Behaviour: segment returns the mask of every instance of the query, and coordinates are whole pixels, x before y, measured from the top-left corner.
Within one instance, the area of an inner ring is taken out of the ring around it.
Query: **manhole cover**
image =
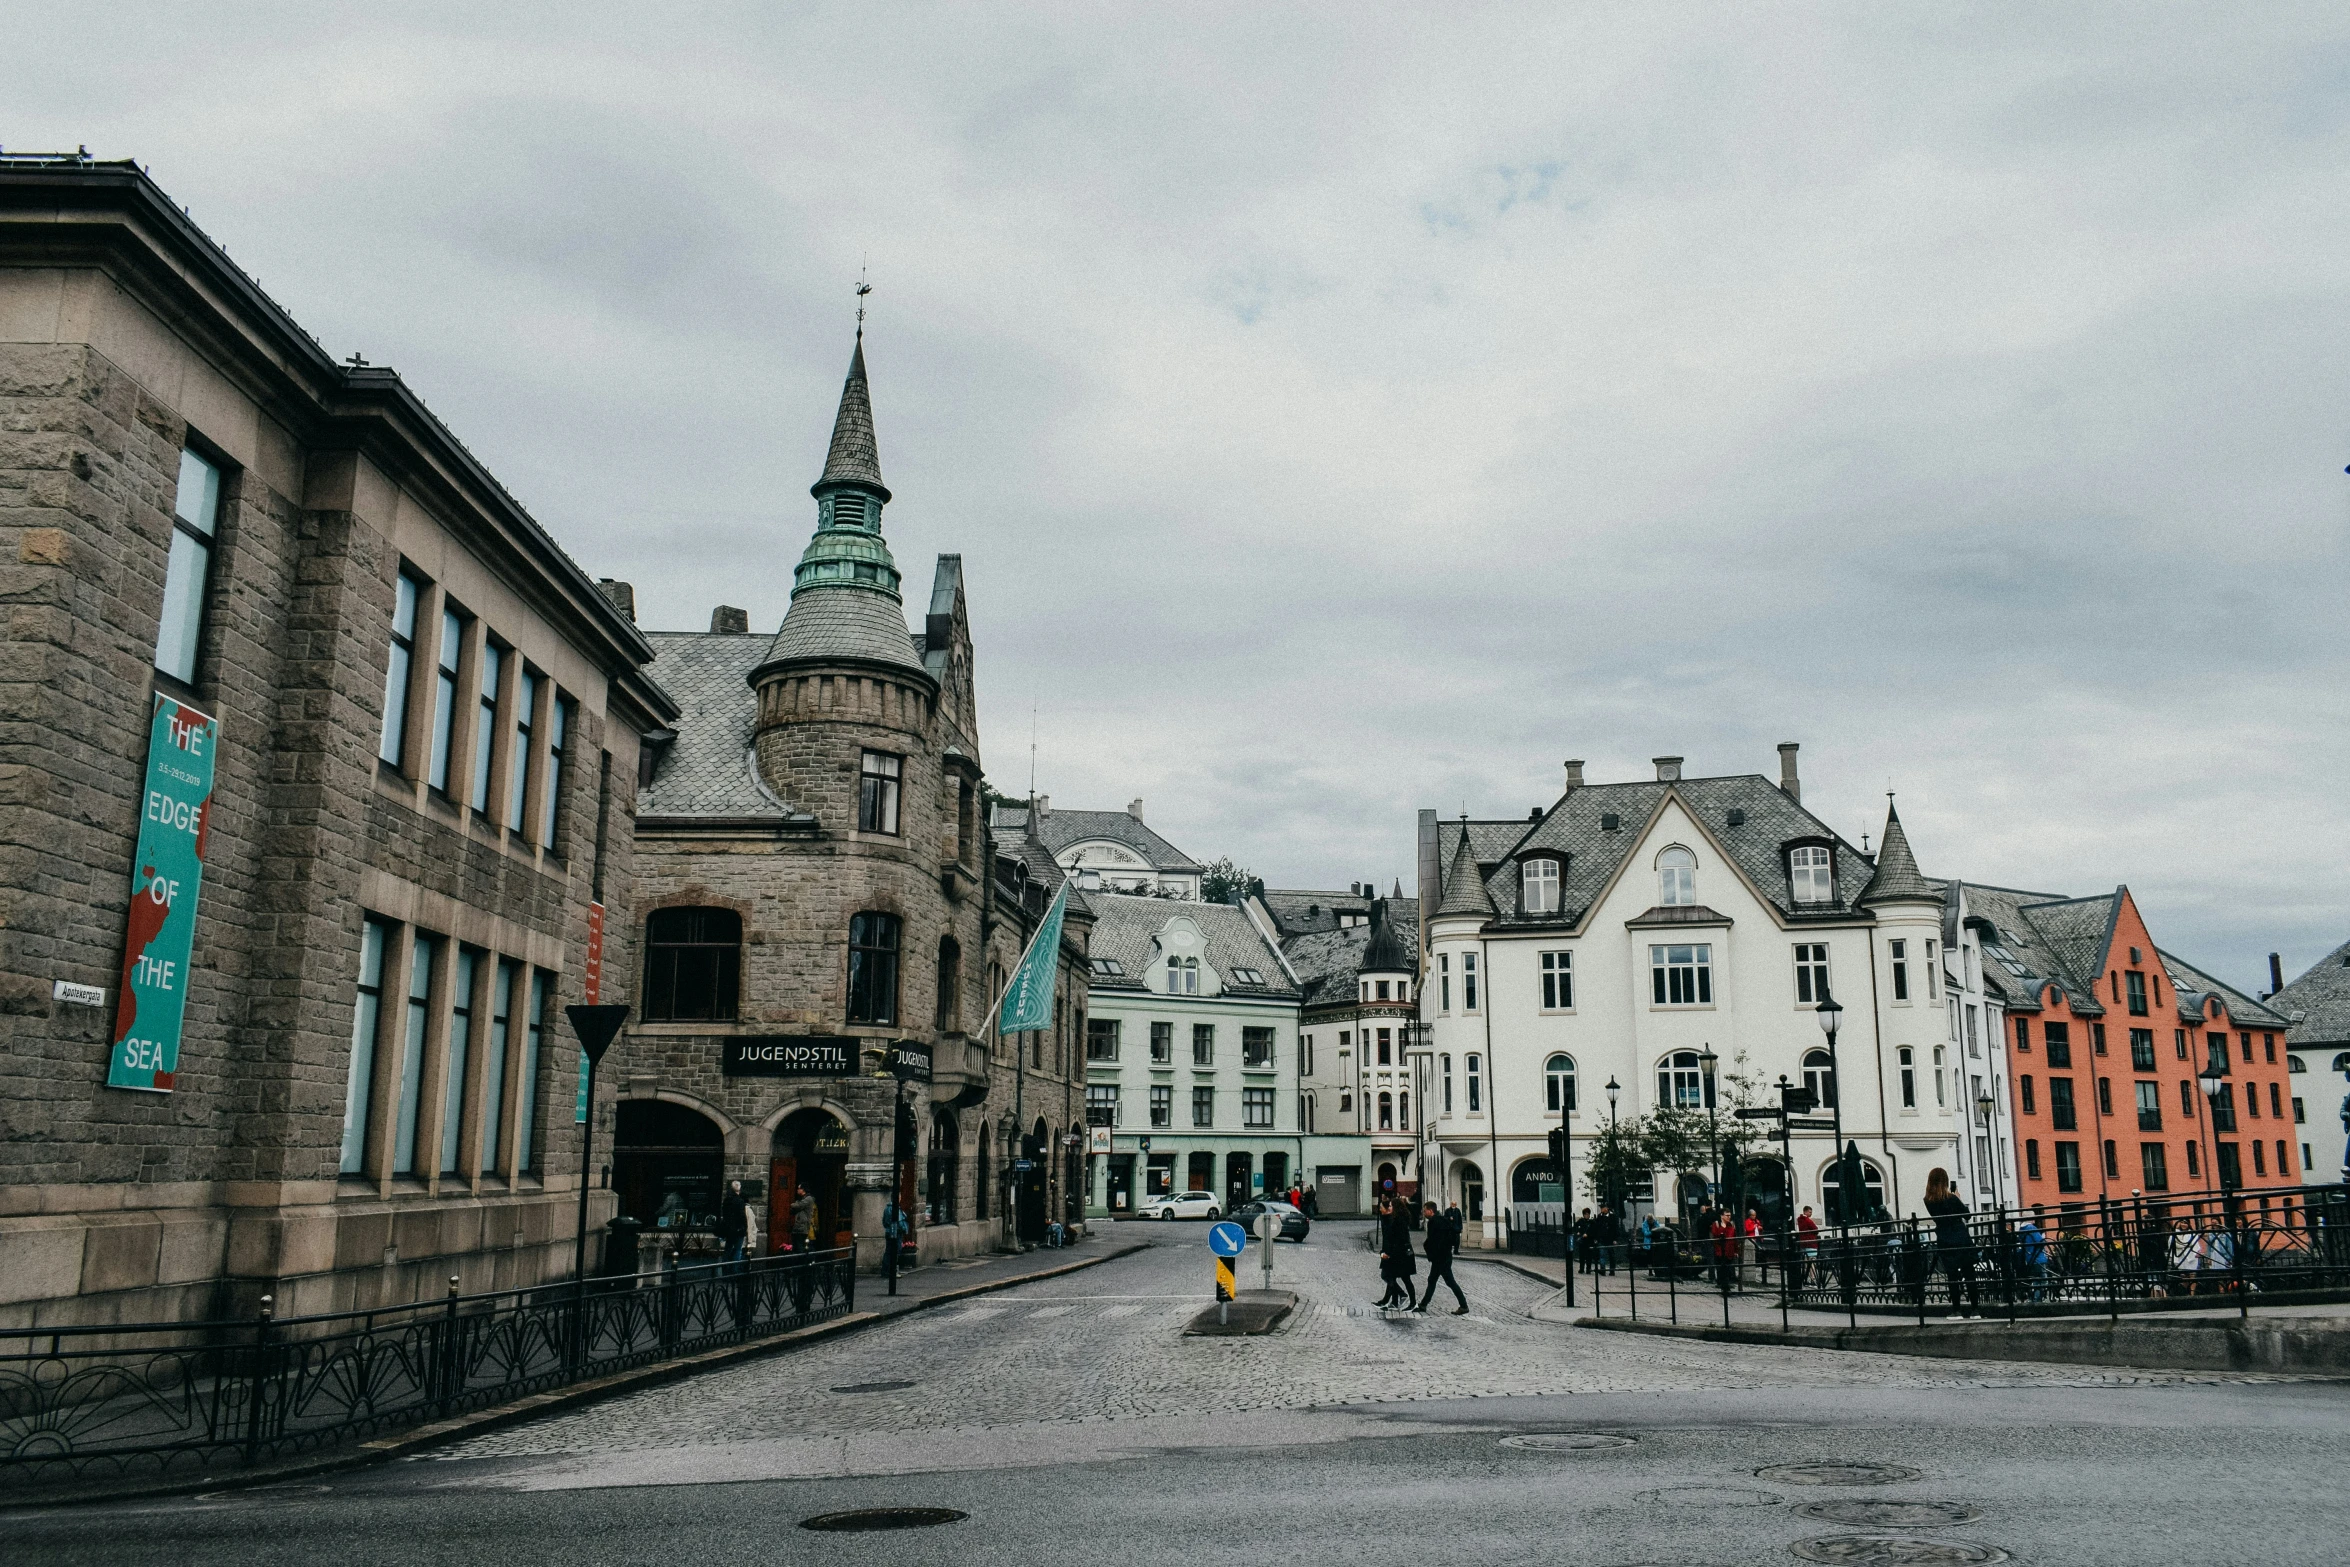
[[[1854,1499],[1823,1501],[1805,1504],[1795,1509],[1798,1515],[1819,1520],[1875,1528],[1925,1528],[1976,1521],[1983,1515],[1978,1507],[1960,1502],[1908,1501]]]
[[[1757,1477],[1767,1481],[1814,1486],[1856,1486],[1900,1483],[1921,1479],[1920,1470],[1902,1465],[1853,1462],[1779,1465],[1756,1470]]]
[[[963,1512],[946,1508],[903,1507],[853,1510],[820,1515],[803,1520],[800,1526],[805,1529],[829,1532],[860,1532],[929,1527],[961,1520],[968,1516]]]
[[[1520,1434],[1501,1439],[1501,1445],[1520,1450],[1544,1452],[1571,1452],[1605,1450],[1633,1445],[1635,1439],[1619,1436],[1593,1433],[1545,1432]]]
[[[1951,1564],[1984,1564],[2008,1561],[2007,1552],[1982,1545],[1886,1535],[1845,1535],[1800,1542],[1790,1547],[1794,1555],[1806,1561],[1864,1567],[1947,1567]]]
[[[1769,1506],[1779,1504],[1783,1499],[1774,1493],[1748,1488],[1694,1485],[1652,1489],[1639,1493],[1636,1498],[1639,1502],[1675,1506],[1704,1507],[1729,1506]]]
[[[912,1380],[886,1380],[830,1387],[831,1392],[837,1394],[861,1394],[900,1390],[910,1388],[916,1385]]]

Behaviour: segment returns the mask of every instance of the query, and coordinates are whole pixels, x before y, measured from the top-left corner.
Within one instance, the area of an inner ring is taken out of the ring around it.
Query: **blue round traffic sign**
[[[1210,1249],[1216,1256],[1229,1258],[1240,1257],[1246,1250],[1247,1234],[1240,1224],[1229,1221],[1222,1221],[1211,1226],[1208,1235]]]

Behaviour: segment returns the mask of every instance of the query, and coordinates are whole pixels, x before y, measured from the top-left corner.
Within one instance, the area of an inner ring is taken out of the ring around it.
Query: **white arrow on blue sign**
[[[1221,1221],[1212,1226],[1208,1233],[1208,1240],[1211,1251],[1218,1257],[1235,1258],[1244,1254],[1247,1243],[1247,1232],[1237,1223],[1230,1221]]]

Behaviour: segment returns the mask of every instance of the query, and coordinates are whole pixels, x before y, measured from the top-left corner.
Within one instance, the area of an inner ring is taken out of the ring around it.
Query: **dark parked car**
[[[1282,1217],[1279,1239],[1304,1242],[1310,1230],[1309,1220],[1300,1209],[1283,1201],[1253,1200],[1233,1207],[1227,1215],[1228,1220],[1239,1223],[1254,1237],[1256,1233],[1256,1219],[1261,1213],[1272,1212]]]

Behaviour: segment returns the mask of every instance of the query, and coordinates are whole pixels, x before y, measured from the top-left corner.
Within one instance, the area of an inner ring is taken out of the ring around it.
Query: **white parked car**
[[[1189,1219],[1215,1220],[1221,1217],[1221,1205],[1211,1192],[1195,1190],[1171,1193],[1145,1199],[1136,1210],[1137,1218],[1154,1218],[1162,1220]]]

